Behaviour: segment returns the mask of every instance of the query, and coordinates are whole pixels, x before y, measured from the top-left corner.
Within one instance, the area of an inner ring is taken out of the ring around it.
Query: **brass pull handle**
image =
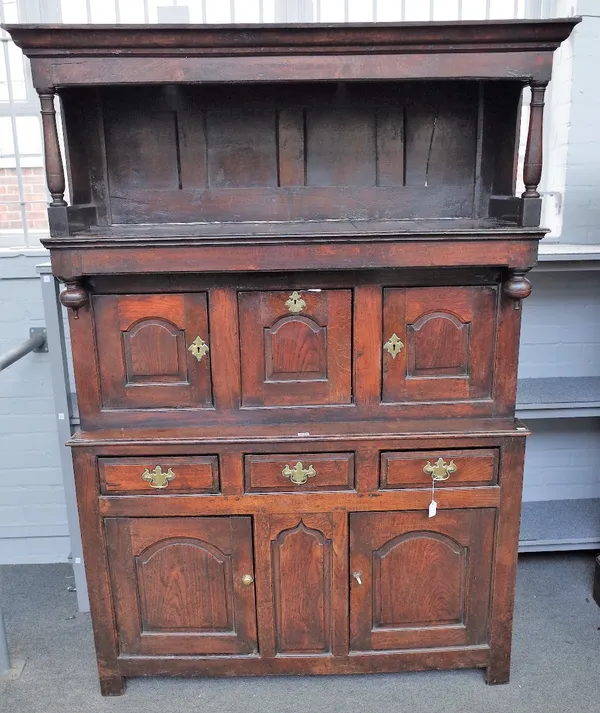
[[[440,457],[433,465],[429,460],[423,468],[423,472],[431,476],[433,481],[446,481],[453,473],[457,472],[458,468],[452,459],[450,463],[446,463],[444,459]]]
[[[290,479],[291,482],[296,485],[301,485],[307,482],[308,478],[316,476],[316,471],[311,464],[306,470],[303,466],[302,462],[298,462],[291,469],[287,463],[282,472],[283,476]]]
[[[400,339],[396,333],[393,333],[386,343],[385,343],[383,348],[391,355],[394,360],[404,347],[404,343]]]
[[[246,586],[251,586],[249,585],[253,584],[254,580],[253,576],[249,574],[244,574],[242,577],[242,584]]]
[[[201,337],[197,336],[188,348],[188,352],[189,350],[197,360],[199,362],[201,362],[203,358],[209,351],[209,346],[203,341]]]
[[[160,465],[155,467],[153,471],[149,471],[147,467],[140,477],[145,481],[148,482],[152,488],[162,489],[167,487],[169,483],[175,478],[175,474],[170,467],[167,472],[163,472]]]
[[[362,572],[357,571],[352,573],[353,578],[355,579],[358,584],[358,585],[362,585]]]

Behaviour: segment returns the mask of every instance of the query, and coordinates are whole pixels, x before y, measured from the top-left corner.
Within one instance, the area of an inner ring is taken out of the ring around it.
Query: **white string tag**
[[[431,518],[435,516],[437,512],[437,504],[434,498],[435,490],[435,481],[436,480],[432,479],[432,497],[431,501],[429,505],[428,513],[428,517]]]

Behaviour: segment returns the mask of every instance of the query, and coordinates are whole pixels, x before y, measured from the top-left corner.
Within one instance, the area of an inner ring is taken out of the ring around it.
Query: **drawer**
[[[132,458],[99,458],[100,492],[110,494],[123,494],[218,493],[219,489],[219,478],[218,457],[213,455],[175,457],[167,456]]]
[[[406,452],[381,452],[380,489],[394,489],[408,487],[430,487],[435,474],[435,488],[463,486],[492,485],[497,482],[498,464],[498,449],[467,449],[463,450],[445,450]],[[423,471],[426,467],[428,472]]]
[[[245,456],[245,491],[253,493],[286,492],[305,492],[343,490],[354,490],[355,480],[354,453],[323,453],[313,454],[301,453],[299,454],[250,455]]]

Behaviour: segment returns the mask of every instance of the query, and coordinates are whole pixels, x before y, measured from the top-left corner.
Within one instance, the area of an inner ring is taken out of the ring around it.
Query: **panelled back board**
[[[525,274],[535,264],[540,229],[543,105],[554,49],[569,36],[577,20],[423,24],[207,26],[8,26],[8,31],[29,58],[42,110],[51,233],[48,241],[55,275],[66,284],[60,300],[68,307],[81,426],[71,441],[102,694],[119,695],[128,676],[330,674],[480,667],[488,683],[508,682],[525,429],[514,417],[521,301],[532,291]],[[517,138],[522,88],[529,83],[532,96],[521,196],[515,196]],[[67,172],[65,176],[55,115],[55,94],[62,104]]]

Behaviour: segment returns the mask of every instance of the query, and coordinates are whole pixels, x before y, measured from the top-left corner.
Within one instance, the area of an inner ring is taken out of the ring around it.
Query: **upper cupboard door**
[[[94,298],[102,403],[105,408],[152,408],[207,407],[212,405],[209,339],[206,295],[202,293],[187,294],[140,295],[99,295]]]
[[[347,404],[351,402],[352,290],[335,290],[307,291],[259,291],[239,293],[240,340],[243,401],[243,406],[293,406]]]
[[[383,370],[382,401],[388,403],[414,401],[446,401],[490,398],[492,393],[497,301],[497,288],[488,286],[467,287],[434,287],[384,290],[383,339]]]

